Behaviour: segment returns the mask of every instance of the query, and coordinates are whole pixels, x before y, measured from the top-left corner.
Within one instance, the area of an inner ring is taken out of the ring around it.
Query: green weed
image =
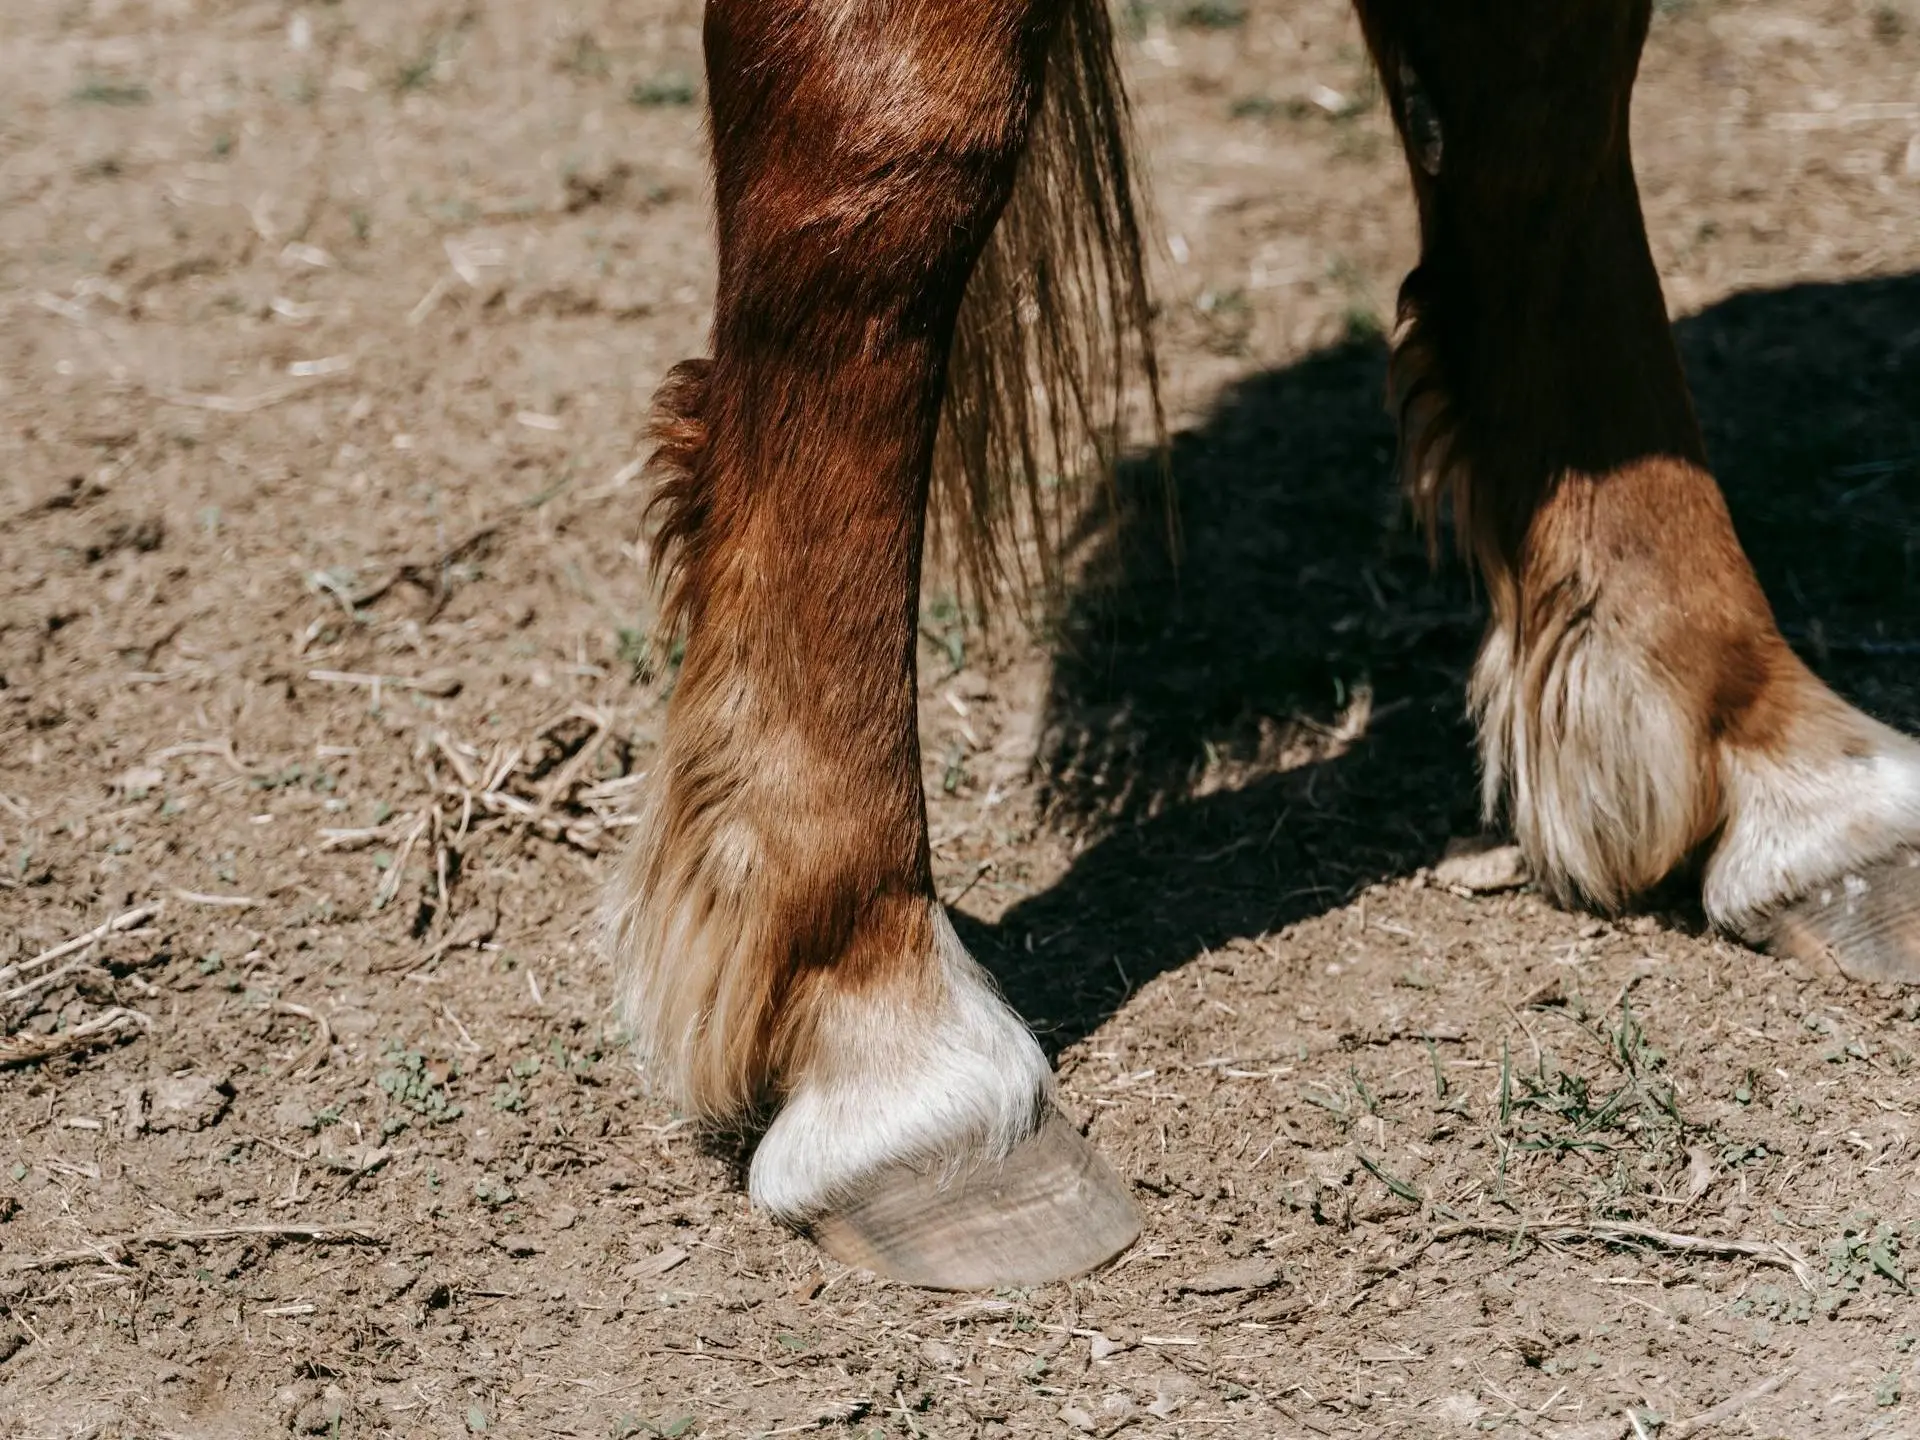
[[[74,103],[126,107],[148,104],[152,98],[150,90],[144,85],[136,82],[120,81],[91,76],[72,91],[70,97]]]
[[[670,72],[637,82],[629,90],[628,99],[631,104],[640,108],[657,108],[691,106],[698,97],[698,88],[691,78],[679,72]]]
[[[444,1124],[463,1115],[463,1108],[452,1101],[446,1088],[429,1073],[424,1057],[420,1052],[406,1049],[394,1042],[388,1042],[383,1055],[391,1063],[376,1076],[376,1083],[389,1098],[396,1111],[383,1126],[383,1131],[394,1134],[416,1118],[432,1124]]]

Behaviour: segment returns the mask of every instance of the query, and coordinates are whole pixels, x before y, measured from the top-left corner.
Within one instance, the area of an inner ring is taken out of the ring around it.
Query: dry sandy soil
[[[1429,867],[1476,819],[1461,686],[1480,618],[1461,574],[1432,574],[1391,493],[1380,329],[1413,243],[1399,162],[1349,15],[1332,0],[1134,0],[1127,45],[1155,187],[1186,558],[1178,576],[1123,524],[1086,541],[1082,584],[1044,635],[986,645],[939,594],[926,603],[922,721],[940,879],[973,943],[1059,1059],[1067,1103],[1133,1184],[1148,1221],[1142,1244],[1104,1275],[1022,1294],[929,1296],[843,1271],[747,1208],[734,1154],[650,1099],[612,1024],[591,915],[661,723],[674,657],[653,651],[636,436],[664,367],[702,348],[711,281],[694,2],[8,0],[0,17],[0,1081],[0,1433],[9,1436],[968,1435],[1845,1437],[1920,1434],[1920,1203],[1920,1001],[1759,956],[1707,934],[1684,894],[1620,923],[1559,912],[1527,889],[1476,895],[1436,882]],[[1824,676],[1877,715],[1920,730],[1920,13],[1910,2],[1673,0],[1659,13],[1638,98],[1636,139],[1650,227],[1718,469],[1787,631]]]

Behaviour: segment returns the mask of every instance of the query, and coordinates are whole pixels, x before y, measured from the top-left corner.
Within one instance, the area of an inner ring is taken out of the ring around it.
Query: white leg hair
[[[932,908],[940,990],[932,1004],[921,989],[910,995],[890,995],[883,987],[827,998],[820,1007],[809,1069],[794,1080],[782,1107],[754,1154],[748,1183],[751,1199],[788,1222],[804,1222],[856,1191],[861,1181],[890,1164],[999,1160],[1035,1131],[1053,1089],[1052,1072],[1036,1040],[965,949],[941,906]]]
[[[1483,806],[1491,821],[1505,804],[1520,844],[1541,882],[1562,902],[1580,897],[1604,909],[1617,909],[1678,862],[1700,831],[1702,809],[1711,801],[1711,777],[1703,773],[1700,743],[1681,701],[1639,648],[1596,615],[1522,649],[1516,623],[1496,617],[1478,656],[1470,684],[1470,702],[1477,720],[1482,761]]]

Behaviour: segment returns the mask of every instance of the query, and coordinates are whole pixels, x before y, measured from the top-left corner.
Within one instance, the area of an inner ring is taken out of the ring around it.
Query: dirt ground
[[[611,1022],[592,914],[661,723],[674,657],[653,650],[636,442],[655,380],[702,345],[711,285],[694,0],[245,3],[241,0],[9,0],[0,16],[0,1323],[0,1436],[977,1435],[1783,1437],[1920,1435],[1920,1315],[1906,1275],[1920,1249],[1920,996],[1858,989],[1711,937],[1685,897],[1618,924],[1558,911],[1527,889],[1475,894],[1432,876],[1448,838],[1475,832],[1474,769],[1459,697],[1480,614],[1457,568],[1433,575],[1391,492],[1380,333],[1413,242],[1401,167],[1350,16],[1335,0],[1132,0],[1127,45],[1154,186],[1186,555],[1178,574],[1128,530],[1096,532],[1049,638],[984,644],[938,592],[925,605],[922,716],[937,865],[964,932],[1059,1059],[1066,1103],[1133,1184],[1148,1221],[1141,1245],[1105,1274],[1024,1294],[930,1296],[843,1271],[747,1208],[732,1156],[649,1097]],[[1920,13],[1912,2],[1662,0],[1636,105],[1636,144],[1649,223],[1718,470],[1787,631],[1825,677],[1886,720],[1920,725]]]

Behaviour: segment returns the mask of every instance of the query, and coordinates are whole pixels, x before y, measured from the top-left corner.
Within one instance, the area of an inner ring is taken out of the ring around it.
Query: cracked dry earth
[[[1868,1437],[1920,1434],[1917,997],[1855,988],[1707,935],[1683,893],[1619,923],[1559,912],[1523,885],[1475,889],[1435,865],[1477,823],[1460,692],[1480,613],[1458,571],[1431,572],[1391,493],[1380,332],[1413,242],[1401,168],[1349,14],[1331,0],[1133,4],[1125,44],[1153,176],[1185,557],[1178,577],[1127,521],[1090,528],[1059,616],[989,644],[935,588],[923,614],[923,734],[939,876],[965,934],[1058,1057],[1066,1103],[1132,1183],[1147,1218],[1142,1244],[1100,1276],[1021,1294],[929,1296],[842,1271],[747,1208],[731,1153],[647,1095],[612,1026],[590,917],[659,732],[674,657],[653,652],[636,444],[652,384],[703,340],[712,264],[701,155],[696,4],[12,0],[0,17],[0,1232],[0,1436],[1025,1435]],[[1920,17],[1910,0],[1661,4],[1637,97],[1636,142],[1650,227],[1717,469],[1789,635],[1824,676],[1878,716],[1920,729]]]

